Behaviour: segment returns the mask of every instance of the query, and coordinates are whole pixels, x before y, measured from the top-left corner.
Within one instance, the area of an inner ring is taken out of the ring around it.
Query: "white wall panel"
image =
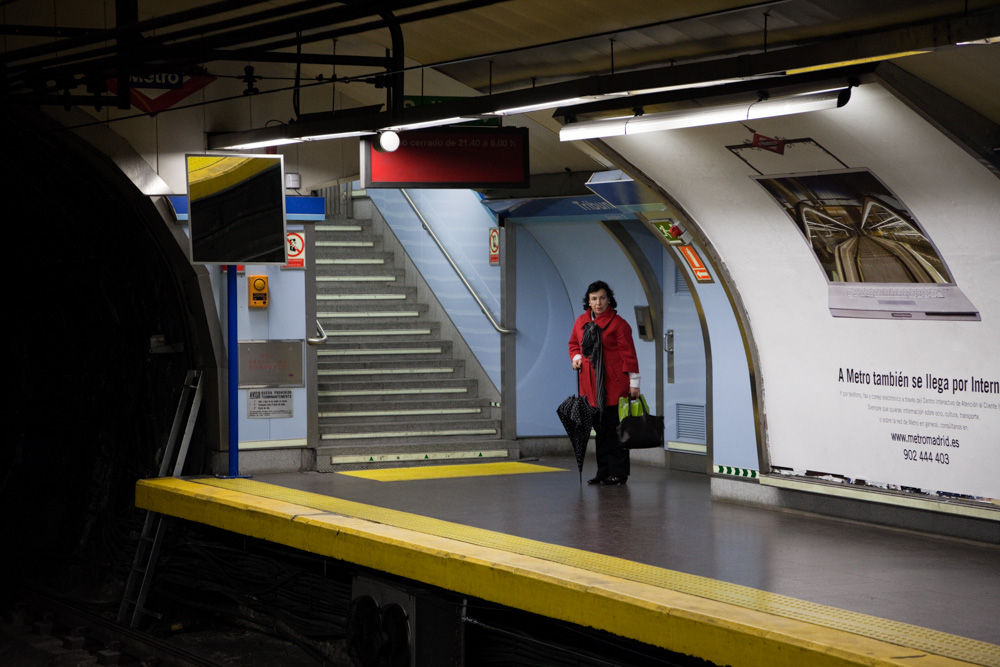
[[[856,89],[850,103],[841,109],[753,122],[756,131],[783,138],[812,137],[851,167],[868,167],[904,202],[936,244],[960,287],[981,313],[982,321],[904,321],[834,318],[827,308],[827,282],[797,228],[753,178],[754,171],[724,148],[750,139],[750,132],[739,123],[613,139],[609,143],[677,199],[719,254],[744,303],[759,354],[767,444],[771,464],[801,471],[814,470],[880,483],[1000,498],[1000,487],[994,472],[1000,461],[1000,394],[979,392],[852,385],[839,381],[839,370],[849,368],[872,372],[901,372],[911,377],[1000,379],[1000,181],[887,92],[873,84]],[[923,436],[947,435],[959,441],[958,448],[893,441],[893,433]],[[878,409],[903,404],[943,414],[905,415]],[[931,461],[904,459],[904,449],[931,452]],[[933,460],[935,454],[948,454],[948,463]],[[944,404],[937,400],[967,402],[967,406]]]

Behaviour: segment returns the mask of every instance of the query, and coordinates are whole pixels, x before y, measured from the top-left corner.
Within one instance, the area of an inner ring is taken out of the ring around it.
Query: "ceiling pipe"
[[[120,32],[126,29],[133,29],[140,32],[153,30],[179,23],[196,20],[222,12],[232,10],[231,0],[221,0],[221,1],[184,11],[166,15],[137,23],[133,26],[117,26],[113,29],[80,31],[77,35],[62,40],[9,51],[2,55],[1,59],[9,63],[71,50],[91,44],[98,44],[118,39]],[[245,5],[263,4],[270,0],[248,0]],[[113,52],[113,47],[101,49],[104,54]],[[282,7],[281,11],[288,11],[288,7]],[[309,0],[311,4],[317,0]]]
[[[138,0],[117,0],[115,4],[116,24],[119,28],[117,39],[117,108],[122,109],[129,109],[131,105],[130,92],[131,88],[130,75],[130,67],[135,49],[141,38],[140,34],[133,29],[129,30],[127,26],[134,26],[138,20]]]
[[[134,56],[147,64],[168,64],[171,60],[186,64],[194,64],[202,61],[201,52],[240,44],[257,42],[279,35],[294,35],[285,40],[290,47],[295,45],[294,33],[298,30],[308,30],[317,26],[358,20],[374,14],[371,10],[355,5],[345,7],[338,3],[336,7],[323,9],[287,18],[288,7],[275,8],[250,15],[252,19],[240,17],[143,38]],[[81,68],[98,69],[114,67],[117,48],[112,46],[79,53],[60,56],[15,67],[7,67],[14,75],[10,80],[16,83],[41,77],[54,78],[66,72],[77,73]],[[425,4],[428,0],[403,0],[396,5],[407,6]],[[233,27],[264,20],[273,16],[287,17],[247,27]],[[315,0],[297,3],[293,7],[316,6]],[[315,38],[307,34],[303,43],[311,43]],[[231,12],[233,3],[226,3]],[[321,5],[331,4],[323,1]]]
[[[401,27],[399,23],[389,10],[380,10],[379,14],[385,23],[391,38],[391,64],[387,73],[388,80],[386,108],[391,118],[400,118],[403,108],[404,78],[403,69],[405,65],[404,54],[404,40]]]

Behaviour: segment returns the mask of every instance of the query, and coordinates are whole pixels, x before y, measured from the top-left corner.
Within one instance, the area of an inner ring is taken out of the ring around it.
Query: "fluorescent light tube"
[[[274,138],[276,139],[264,140],[221,147],[224,150],[252,150],[262,148],[298,143],[303,140],[296,138]]]
[[[311,135],[301,137],[301,141],[317,141],[365,136],[376,134],[375,131],[359,130],[357,131],[348,131],[325,134]]]
[[[749,120],[836,108],[846,103],[850,95],[850,87],[819,92],[814,92],[753,102],[734,103],[703,108],[667,112],[638,116],[571,123],[560,129],[560,141],[567,141],[642,133]]]
[[[448,125],[477,120],[479,119],[475,117],[453,117],[448,118],[432,120],[407,124],[389,126],[380,129],[383,131],[392,131],[396,132]]]
[[[495,110],[486,115],[493,115],[502,116],[526,113],[537,111],[598,101],[626,96],[628,93],[613,93],[615,94],[597,95],[576,97],[502,109]]]
[[[741,77],[737,78],[731,78],[681,84],[642,89],[630,90],[626,92],[628,96],[651,94],[681,90],[694,89],[738,83],[752,79],[753,77]]]

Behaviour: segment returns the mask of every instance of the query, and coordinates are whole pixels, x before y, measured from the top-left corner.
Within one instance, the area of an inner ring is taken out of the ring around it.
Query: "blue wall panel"
[[[559,402],[575,389],[575,375],[569,366],[568,341],[573,320],[582,312],[582,301],[587,285],[596,280],[604,280],[613,288],[618,304],[618,312],[635,331],[634,305],[647,305],[644,293],[631,265],[617,244],[598,222],[544,222],[519,224],[516,265],[518,292],[517,310],[518,406],[518,436],[558,435],[564,433],[554,411]],[[634,337],[643,383],[643,392],[651,402],[656,400],[654,379],[656,342],[641,341]],[[564,307],[555,308],[548,303],[558,290],[540,285],[548,282],[550,273],[545,263],[550,264],[562,283]],[[547,370],[536,375],[544,381],[527,383],[521,375],[522,364],[530,364]],[[528,235],[536,242],[540,252],[526,251]],[[544,346],[537,341],[545,338]]]
[[[577,312],[572,308],[562,279],[548,255],[535,239],[530,230],[518,225],[517,230],[516,295],[516,323],[517,431],[518,437],[533,436],[561,435],[565,433],[555,414],[555,407],[568,395],[575,392],[575,373],[570,369],[567,346],[571,323]]]
[[[391,189],[370,189],[368,194],[465,340],[496,387],[500,388],[500,334],[495,330],[460,280],[399,190]],[[431,228],[436,233],[477,293],[498,320],[500,311],[500,268],[489,264],[488,247],[488,229],[496,225],[492,215],[480,202],[478,195],[470,190],[414,190],[407,191]]]

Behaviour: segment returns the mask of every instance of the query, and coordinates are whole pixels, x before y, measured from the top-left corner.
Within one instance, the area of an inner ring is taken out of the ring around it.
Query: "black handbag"
[[[637,401],[640,407],[639,414],[633,416],[630,402],[627,416],[622,419],[616,429],[618,442],[623,448],[632,449],[660,447],[664,446],[664,417],[649,414],[648,407],[644,399],[641,398]]]

